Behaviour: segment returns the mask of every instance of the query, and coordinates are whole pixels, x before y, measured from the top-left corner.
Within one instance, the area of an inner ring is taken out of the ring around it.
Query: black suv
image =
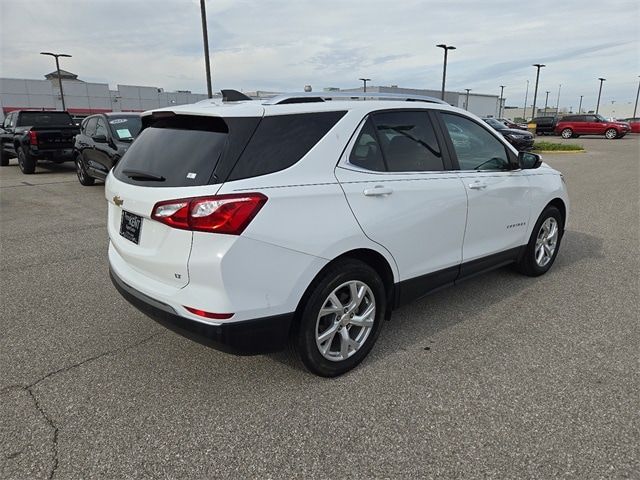
[[[82,121],[80,134],[76,136],[74,148],[74,157],[78,178],[81,184],[87,186],[93,185],[96,179],[104,180],[111,169],[125,153],[141,129],[141,122],[140,115],[136,113],[122,113],[118,112],[93,115],[86,118]]]
[[[525,130],[508,128],[504,123],[494,118],[483,118],[484,123],[485,122],[497,131],[512,145],[519,151],[524,151],[529,150],[533,147],[534,141],[533,134]]]
[[[558,121],[558,117],[554,116],[540,116],[532,119],[531,122],[536,124],[536,135],[544,135],[548,134],[550,135],[554,135],[555,127]]]

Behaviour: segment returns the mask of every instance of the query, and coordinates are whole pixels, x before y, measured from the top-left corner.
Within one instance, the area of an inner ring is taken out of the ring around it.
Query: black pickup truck
[[[42,159],[60,163],[73,160],[73,153],[74,137],[80,132],[69,113],[62,111],[24,111],[13,111],[6,116],[0,131],[0,166],[7,166],[11,158],[17,157],[20,168],[25,175],[34,173],[37,161]]]

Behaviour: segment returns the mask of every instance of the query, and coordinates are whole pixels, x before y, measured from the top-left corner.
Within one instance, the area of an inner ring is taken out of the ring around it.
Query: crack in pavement
[[[149,336],[133,344],[104,352],[68,366],[58,369],[48,373],[32,383],[26,386],[17,384],[7,386],[0,389],[0,395],[14,389],[26,390],[32,399],[37,410],[53,431],[52,448],[52,466],[48,478],[50,480],[54,478],[58,466],[59,458],[58,444],[59,428],[50,416],[46,412],[40,404],[37,397],[32,389],[45,380],[58,374],[72,370],[85,364],[109,355],[116,355],[140,346],[165,333],[164,331],[160,331]]]

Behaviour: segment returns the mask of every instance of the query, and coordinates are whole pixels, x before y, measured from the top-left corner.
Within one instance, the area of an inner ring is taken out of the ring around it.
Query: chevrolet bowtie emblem
[[[122,206],[123,204],[123,200],[117,195],[113,197],[113,200],[116,206]]]

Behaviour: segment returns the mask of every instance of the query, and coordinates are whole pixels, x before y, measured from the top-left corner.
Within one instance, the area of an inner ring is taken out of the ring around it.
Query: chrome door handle
[[[394,191],[390,188],[379,185],[376,185],[374,188],[366,189],[363,192],[365,196],[381,196],[390,195]]]
[[[470,189],[479,189],[477,190],[483,189],[487,187],[487,184],[482,182],[477,181],[468,185]]]

